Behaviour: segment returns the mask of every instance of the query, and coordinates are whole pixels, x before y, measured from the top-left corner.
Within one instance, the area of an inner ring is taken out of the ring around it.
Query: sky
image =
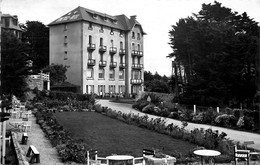
[[[172,59],[166,58],[172,51],[172,50],[169,44],[169,32],[179,19],[189,17],[187,16],[192,16],[192,13],[198,13],[201,9],[203,3],[209,4],[210,3],[214,3],[214,0],[1,0],[1,11],[5,14],[17,15],[20,23],[25,23],[27,20],[32,21],[39,21],[46,25],[79,6],[83,7],[110,15],[117,15],[124,14],[128,17],[135,14],[137,17],[137,21],[141,23],[143,30],[148,34],[144,36],[144,70],[149,71],[153,73],[157,72],[161,75],[171,76],[172,72],[171,63]],[[236,11],[240,14],[246,12],[250,18],[257,22],[260,22],[260,0],[216,0],[224,6],[232,9],[232,11]]]

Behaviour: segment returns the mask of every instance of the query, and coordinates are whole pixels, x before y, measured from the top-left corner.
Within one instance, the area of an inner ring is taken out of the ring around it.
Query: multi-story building
[[[1,28],[2,32],[7,32],[5,31],[13,33],[17,38],[21,38],[22,31],[19,25],[17,16],[15,15],[6,14],[2,14],[1,17]]]
[[[136,16],[131,16],[130,19],[123,15],[112,16],[102,13],[87,9],[82,7],[79,7],[59,18],[49,24],[50,32],[50,63],[61,64],[69,66],[66,74],[68,82],[80,86],[80,93],[95,93],[100,95],[111,94],[124,94],[129,95],[138,93],[139,91],[143,91],[143,61],[143,37],[145,34],[140,23],[136,20]]]

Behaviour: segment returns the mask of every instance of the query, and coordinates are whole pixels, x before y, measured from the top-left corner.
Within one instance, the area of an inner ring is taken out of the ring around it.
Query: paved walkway
[[[217,130],[220,132],[218,133],[224,132],[227,134],[227,138],[231,139],[235,141],[238,141],[242,143],[245,141],[254,141],[255,144],[249,146],[259,150],[260,150],[260,134],[250,133],[242,131],[238,131],[230,129],[219,127],[207,125],[202,124],[188,123],[188,126],[185,128],[188,130],[192,130],[195,128],[202,128],[207,129],[211,128],[213,130]],[[131,113],[136,114],[145,115],[145,113],[143,113],[134,109],[133,109],[131,104],[127,104],[111,102],[109,100],[105,100],[99,99],[101,100],[97,100],[97,104],[101,104],[102,106],[106,106],[114,110],[123,112],[124,113]],[[180,121],[168,118],[162,118],[166,120],[166,124],[170,124],[172,123],[176,125],[181,126],[182,124]],[[158,116],[150,115],[149,116],[148,114],[149,118],[158,118]]]
[[[28,132],[28,141],[27,145],[23,145],[21,144],[22,134],[24,132],[21,132],[17,131],[18,137],[19,142],[22,149],[22,153],[25,157],[29,147],[29,145],[33,145],[36,147],[40,154],[40,163],[36,165],[76,165],[76,163],[62,163],[60,159],[59,158],[56,148],[52,147],[52,146],[48,139],[46,138],[44,133],[40,127],[36,122],[36,118],[34,116],[30,116],[30,121],[32,121],[32,127],[30,132]],[[14,128],[12,124],[15,120],[20,120],[18,119],[10,119],[7,124],[7,129],[13,129]],[[30,158],[28,156],[27,159],[29,163]]]

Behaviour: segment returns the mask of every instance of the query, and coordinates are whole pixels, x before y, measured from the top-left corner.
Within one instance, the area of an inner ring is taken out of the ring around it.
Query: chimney
[[[129,19],[136,20],[136,15],[134,15],[129,17],[131,18]]]

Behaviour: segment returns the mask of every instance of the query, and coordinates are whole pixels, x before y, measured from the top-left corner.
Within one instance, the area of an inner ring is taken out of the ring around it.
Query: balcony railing
[[[126,68],[126,64],[124,63],[120,63],[119,66],[120,69],[125,69]]]
[[[138,51],[134,50],[132,50],[132,54],[131,52],[132,56],[138,56]]]
[[[142,57],[143,55],[143,51],[138,51],[138,56]]]
[[[131,79],[131,84],[135,84],[136,85],[144,83],[143,82],[143,80],[141,79]]]
[[[143,68],[143,64],[132,64],[132,69],[142,69]]]
[[[96,62],[95,59],[88,59],[88,66],[95,66]]]
[[[109,52],[111,54],[116,54],[117,52],[117,48],[115,47],[110,47]]]
[[[99,66],[102,67],[106,67],[107,63],[107,61],[99,61]]]
[[[107,51],[107,47],[103,45],[100,45],[99,51],[102,52],[106,52]]]
[[[125,55],[126,53],[125,49],[120,49],[119,52],[120,55]]]
[[[88,46],[88,50],[95,50],[96,49],[96,45],[91,43],[89,43]]]
[[[117,66],[117,62],[110,62],[110,67],[112,68],[116,68]]]

